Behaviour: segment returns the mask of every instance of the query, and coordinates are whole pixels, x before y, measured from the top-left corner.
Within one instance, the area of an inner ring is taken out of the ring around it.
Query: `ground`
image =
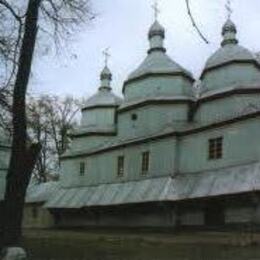
[[[28,251],[31,259],[36,260],[82,260],[84,259],[97,260],[186,260],[260,260],[260,234],[253,234],[254,244],[250,245],[252,241],[252,235],[237,232],[233,233],[196,232],[188,233],[175,234],[152,232],[121,232],[84,230],[78,231],[50,230],[52,231],[27,230],[24,234],[24,244]]]

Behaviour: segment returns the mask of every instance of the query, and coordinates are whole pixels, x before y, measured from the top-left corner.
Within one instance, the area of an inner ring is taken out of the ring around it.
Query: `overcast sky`
[[[147,33],[154,20],[154,15],[152,7],[153,0],[92,0],[94,11],[99,14],[96,19],[82,29],[75,37],[74,42],[68,46],[69,51],[60,56],[52,55],[38,57],[35,61],[33,77],[30,87],[31,92],[35,94],[44,93],[63,95],[71,95],[79,97],[87,97],[96,92],[99,85],[99,75],[104,64],[102,52],[106,47],[110,47],[111,56],[109,66],[113,74],[113,89],[117,94],[121,94],[122,84],[127,77],[145,58],[148,47]],[[210,42],[209,46],[201,40],[192,26],[187,14],[185,0],[159,0],[160,11],[159,20],[166,30],[165,46],[169,55],[176,61],[194,74],[197,79],[207,59],[219,46],[221,39],[221,28],[226,19],[225,0],[190,0],[193,14],[199,26]],[[233,10],[232,19],[237,25],[240,44],[255,52],[260,51],[260,0],[233,0],[232,6]]]

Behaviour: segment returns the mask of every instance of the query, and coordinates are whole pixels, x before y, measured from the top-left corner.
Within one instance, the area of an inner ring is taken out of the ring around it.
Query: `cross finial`
[[[152,6],[153,10],[154,8],[154,13],[155,19],[156,21],[160,12],[158,4],[158,0],[155,0],[153,5]]]
[[[106,48],[103,52],[105,64],[106,67],[108,65],[108,61],[111,56],[109,52],[109,48]]]
[[[228,18],[229,19],[230,19],[233,12],[233,10],[231,6],[231,0],[227,0],[225,7],[226,5],[226,7]]]

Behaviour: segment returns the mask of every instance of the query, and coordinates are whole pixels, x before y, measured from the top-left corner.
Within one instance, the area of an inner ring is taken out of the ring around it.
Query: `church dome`
[[[165,30],[163,26],[156,20],[151,27],[150,27],[148,36],[149,38],[150,39],[155,36],[159,36],[163,38],[165,38]]]
[[[201,76],[202,84],[204,91],[208,91],[222,89],[228,87],[236,86],[241,85],[251,85],[257,80],[259,80],[260,72],[257,66],[257,62],[255,57],[252,52],[245,48],[239,45],[236,37],[237,31],[235,24],[228,18],[222,29],[222,33],[223,39],[221,43],[221,47],[207,60],[205,67]]]
[[[101,81],[101,85],[99,88],[98,92],[88,99],[83,109],[84,110],[97,107],[115,107],[119,106],[122,102],[122,99],[114,94],[112,91],[110,84],[112,79],[112,75],[108,67],[106,65],[105,67],[101,73],[100,77]]]
[[[156,20],[150,28],[148,34],[148,38],[150,42],[150,48],[148,51],[148,55],[138,68],[134,71],[128,76],[127,81],[130,81],[143,76],[150,74],[169,74],[182,73],[189,77],[193,80],[192,74],[186,70],[180,65],[174,61],[166,54],[166,50],[163,45],[163,41],[165,37],[165,30],[161,24]]]
[[[168,81],[165,85],[171,85],[171,91],[169,86],[166,95],[173,94],[182,95],[182,92],[189,92],[192,90],[187,90],[187,85],[191,86],[194,80],[192,74],[170,58],[166,53],[166,50],[164,46],[165,30],[161,24],[156,20],[149,29],[148,36],[150,47],[148,51],[148,54],[144,60],[128,77],[124,83],[123,91],[126,96],[126,99],[132,99],[141,98],[141,95],[150,96],[154,93],[153,85],[160,85],[160,87],[157,86],[157,88],[163,89],[162,83],[163,79],[160,78],[164,77]],[[139,83],[143,85],[139,87],[135,86],[135,93],[131,94],[125,92],[133,92],[128,90],[134,85],[139,85]],[[184,80],[185,90],[180,89],[182,84],[180,81]],[[177,77],[176,84],[173,83],[174,79],[173,77]],[[147,79],[147,82],[141,83],[143,79]],[[145,85],[149,85],[150,90],[144,89],[149,87]],[[178,86],[175,86],[179,79]],[[148,83],[149,79],[152,83]],[[174,88],[176,90],[174,93]],[[182,78],[181,80],[178,78]]]
[[[239,45],[238,44],[238,40],[236,39],[236,35],[237,31],[235,25],[229,18],[226,23],[224,25],[222,29],[222,35],[224,38],[221,44],[223,46],[215,52],[208,60],[206,63],[205,70],[213,68],[230,62],[241,61],[250,61],[254,60],[254,57],[252,53],[247,49]]]

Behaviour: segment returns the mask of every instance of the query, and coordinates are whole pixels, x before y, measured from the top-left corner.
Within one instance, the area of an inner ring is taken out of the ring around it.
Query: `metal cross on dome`
[[[111,56],[109,52],[109,48],[106,48],[103,52],[105,62],[105,66],[109,65],[108,64],[108,61]]]
[[[155,19],[156,21],[160,12],[159,5],[157,0],[155,0],[153,5],[152,6],[153,10],[154,8],[154,13]]]
[[[232,2],[231,4],[231,0],[227,0],[226,5],[225,5],[227,12],[229,20],[230,19],[233,12],[233,10],[231,6]]]

